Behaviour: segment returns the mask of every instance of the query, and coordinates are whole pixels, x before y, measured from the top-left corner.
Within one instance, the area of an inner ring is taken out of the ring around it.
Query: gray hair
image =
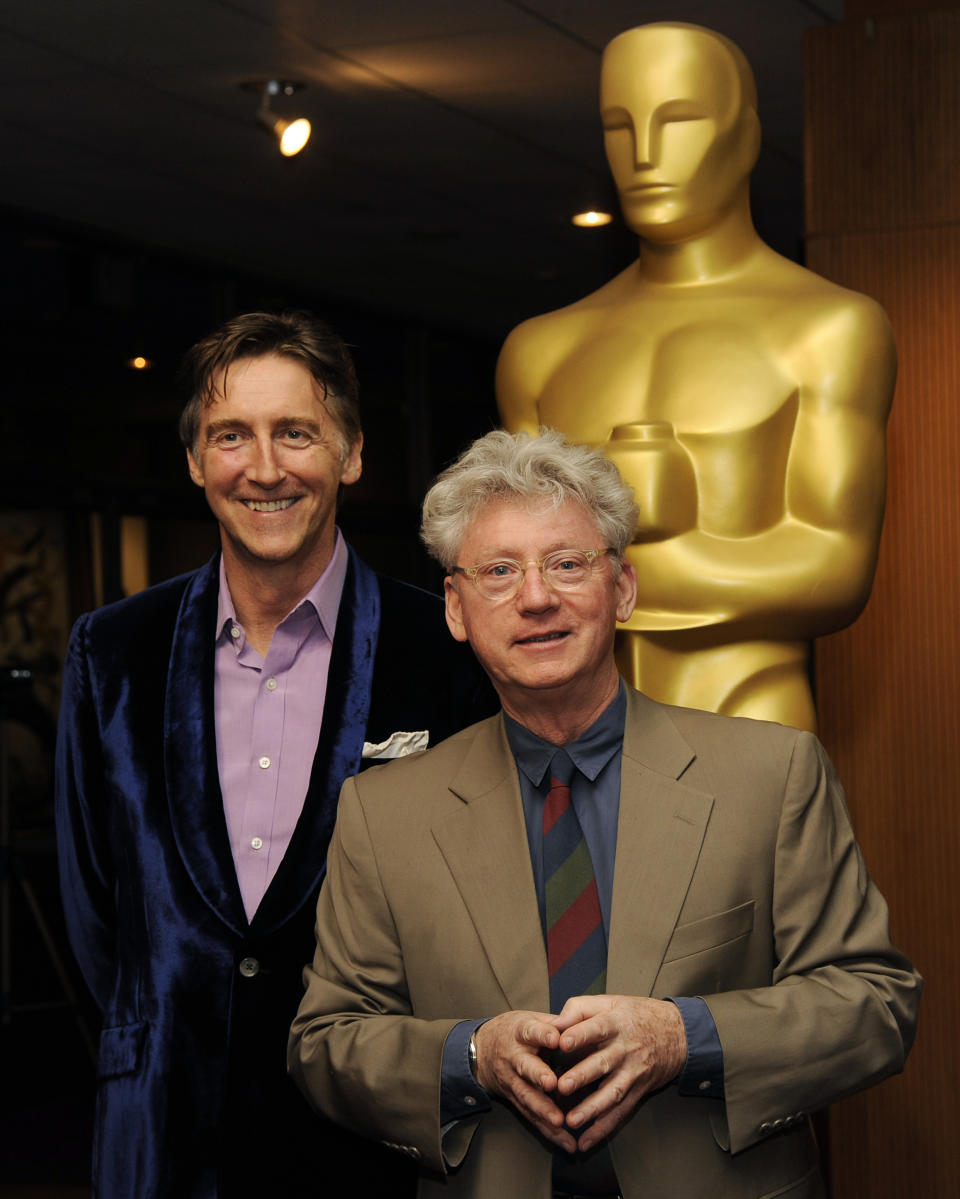
[[[458,460],[440,474],[424,499],[420,535],[428,551],[450,574],[470,524],[482,508],[496,500],[542,500],[558,506],[567,501],[577,501],[596,519],[601,536],[619,564],[637,526],[638,512],[631,488],[625,484],[614,464],[601,451],[569,442],[555,430],[541,430],[539,436],[495,430],[474,442]]]

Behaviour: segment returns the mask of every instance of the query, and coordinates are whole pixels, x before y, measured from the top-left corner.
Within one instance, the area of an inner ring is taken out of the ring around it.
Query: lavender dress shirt
[[[286,851],[303,806],[319,738],[334,632],[347,569],[347,549],[338,529],[332,558],[319,580],[277,627],[265,659],[250,645],[237,619],[221,559],[214,684],[214,713],[219,776],[231,848],[248,921],[254,915]]]

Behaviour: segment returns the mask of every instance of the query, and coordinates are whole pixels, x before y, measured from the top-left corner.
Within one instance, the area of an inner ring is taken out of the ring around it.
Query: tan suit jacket
[[[624,1199],[705,1199],[822,1194],[807,1113],[901,1069],[913,1035],[921,979],[888,939],[886,905],[867,874],[832,767],[815,737],[792,729],[662,706],[630,690],[623,752],[620,814],[609,942],[608,991],[641,996],[702,995],[715,1018],[724,1054],[725,1100],[682,1096],[671,1085],[649,1097],[610,1141]],[[499,715],[461,732],[427,753],[364,774],[345,783],[317,916],[318,947],[291,1038],[290,1069],[317,1108],[332,1119],[419,1157],[422,1194],[491,1199],[549,1199],[551,1155],[510,1106],[503,1103],[448,1133],[441,1151],[440,1078],[444,1039],[456,1021],[516,1009],[549,1010],[547,969],[515,763]]]

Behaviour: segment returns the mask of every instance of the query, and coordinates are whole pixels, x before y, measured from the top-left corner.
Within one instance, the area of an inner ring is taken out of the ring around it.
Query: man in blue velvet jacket
[[[342,342],[321,322],[305,313],[235,317],[187,356],[195,387],[180,422],[190,473],[220,524],[222,553],[204,567],[81,618],[73,629],[66,661],[57,760],[57,813],[61,879],[70,940],[102,1013],[93,1192],[102,1199],[311,1195],[346,1171],[354,1194],[405,1193],[404,1164],[378,1146],[316,1119],[285,1075],[285,1038],[302,993],[301,969],[311,953],[314,913],[341,782],[367,764],[432,744],[496,708],[477,666],[447,635],[440,599],[376,575],[347,546],[334,524],[338,491],[360,476],[362,444],[353,365]]]

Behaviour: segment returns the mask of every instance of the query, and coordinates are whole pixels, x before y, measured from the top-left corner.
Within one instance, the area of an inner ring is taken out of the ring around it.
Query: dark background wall
[[[0,212],[0,343],[5,398],[0,413],[0,507],[56,510],[69,522],[72,537],[71,608],[74,613],[90,606],[95,596],[83,564],[89,514],[100,512],[108,523],[103,545],[104,601],[118,596],[116,519],[126,514],[146,519],[151,582],[200,564],[217,544],[202,495],[189,481],[175,427],[182,396],[176,377],[184,350],[228,317],[243,311],[305,307],[324,316],[350,345],[358,367],[366,442],[364,476],[347,494],[341,523],[374,566],[427,586],[435,575],[416,543],[418,508],[424,489],[441,465],[497,421],[491,389],[497,342],[448,328],[328,298],[320,285],[312,291],[149,250],[14,213]],[[128,363],[137,354],[150,359],[151,368],[137,372]]]

